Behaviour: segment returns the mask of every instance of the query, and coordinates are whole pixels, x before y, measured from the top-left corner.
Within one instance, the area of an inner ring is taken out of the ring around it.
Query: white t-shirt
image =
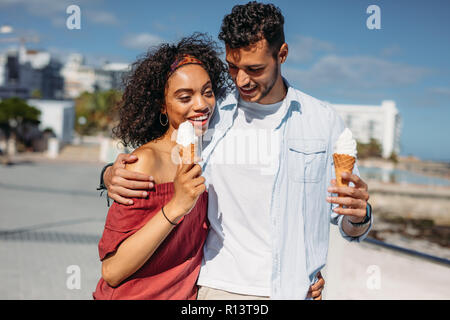
[[[233,125],[222,140],[218,143],[207,166],[209,181],[210,202],[208,215],[211,227],[204,249],[204,258],[197,284],[237,293],[269,297],[272,266],[270,227],[270,203],[275,174],[278,167],[279,149],[279,138],[275,129],[281,121],[285,103],[281,102],[269,105],[250,103],[240,100],[238,104],[237,116]],[[212,212],[210,208],[218,208],[217,212]],[[211,205],[214,200],[216,205]]]

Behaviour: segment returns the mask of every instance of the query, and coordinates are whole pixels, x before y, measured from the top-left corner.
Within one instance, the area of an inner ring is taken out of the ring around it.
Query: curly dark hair
[[[266,39],[269,45],[275,58],[281,46],[285,42],[284,29],[284,18],[279,8],[272,4],[264,4],[253,1],[243,5],[237,5],[232,8],[232,12],[224,17],[218,38],[223,41],[232,49],[246,47],[260,40]]]
[[[174,44],[164,43],[150,50],[133,64],[130,72],[124,80],[125,89],[121,101],[117,106],[118,110],[119,122],[117,126],[112,129],[113,137],[120,139],[125,146],[137,147],[150,141],[162,137],[169,127],[160,125],[160,117],[161,109],[165,102],[165,91],[168,73],[171,65],[180,55],[189,54],[201,61],[211,80],[213,90],[216,100],[223,98],[231,87],[231,83],[226,66],[218,56],[222,53],[216,42],[204,33],[195,33],[190,36],[182,38],[179,42]]]

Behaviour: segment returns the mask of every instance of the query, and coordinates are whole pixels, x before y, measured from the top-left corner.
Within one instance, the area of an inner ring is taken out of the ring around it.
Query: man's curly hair
[[[284,29],[284,18],[279,8],[272,4],[264,4],[253,1],[243,5],[237,5],[232,8],[232,12],[224,17],[218,38],[223,41],[232,49],[246,47],[263,39],[268,41],[269,46],[272,51],[275,58],[281,46],[285,42]]]
[[[113,130],[113,136],[120,139],[125,146],[137,147],[150,141],[162,137],[169,127],[160,125],[160,117],[161,109],[165,102],[165,91],[168,73],[171,65],[180,55],[189,54],[201,61],[211,80],[212,86],[216,101],[224,97],[231,85],[226,65],[222,61],[219,56],[221,52],[218,45],[208,35],[201,33],[195,33],[190,36],[182,38],[179,42],[174,44],[164,43],[155,48],[151,49],[142,57],[133,63],[130,73],[124,81],[125,87],[124,93],[118,107],[119,124]]]

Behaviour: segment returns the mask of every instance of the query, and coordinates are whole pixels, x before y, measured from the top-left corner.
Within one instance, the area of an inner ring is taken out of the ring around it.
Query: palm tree
[[[103,132],[103,133],[110,132],[114,124],[115,112],[115,107],[120,100],[122,95],[122,93],[116,90],[109,90],[107,91],[97,91],[93,93],[84,92],[75,100],[76,116],[77,120],[75,124],[75,130],[81,135],[88,135]]]

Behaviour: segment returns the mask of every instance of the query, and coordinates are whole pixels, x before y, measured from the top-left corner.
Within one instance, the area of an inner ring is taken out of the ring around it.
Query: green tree
[[[358,141],[357,144],[357,150],[358,158],[363,159],[361,158],[377,157],[381,157],[382,155],[382,149],[381,145],[378,141],[378,140],[371,138],[369,143],[364,144]]]
[[[40,124],[39,117],[41,113],[40,110],[28,105],[25,100],[16,97],[6,99],[0,102],[0,125],[8,138],[11,133],[17,133],[24,125],[29,124]]]
[[[40,123],[39,118],[41,111],[29,105],[25,101],[16,97],[6,99],[0,102],[0,128],[4,133],[7,139],[14,139],[18,142],[27,144],[23,136],[26,131],[28,125],[36,125]]]
[[[80,95],[75,101],[76,118],[75,129],[80,135],[88,135],[103,132],[103,133],[110,132],[114,125],[115,117],[115,108],[122,96],[122,92],[115,90],[109,90],[107,91],[98,91],[93,93],[85,92]]]
[[[391,161],[395,164],[397,164],[399,162],[397,153],[394,151],[393,151],[390,156],[389,159]]]

